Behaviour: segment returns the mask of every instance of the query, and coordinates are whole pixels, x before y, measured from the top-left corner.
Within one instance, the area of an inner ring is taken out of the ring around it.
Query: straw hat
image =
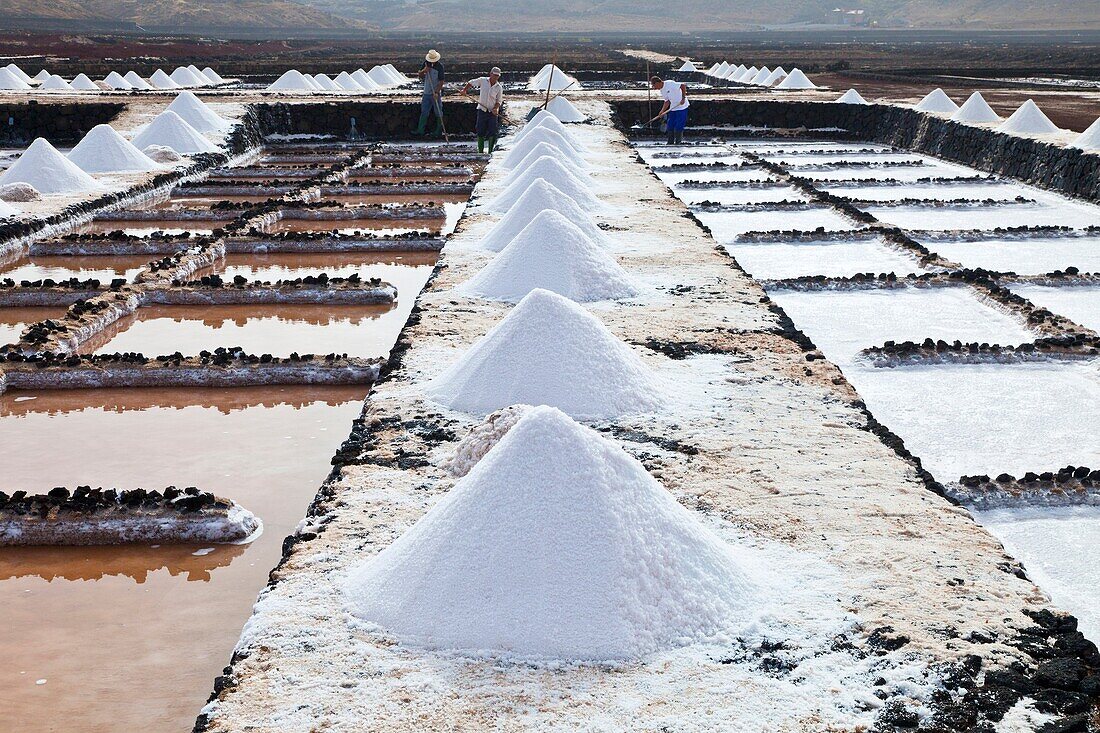
[[[433,63],[437,62],[442,58],[438,51],[432,49],[427,53],[425,58],[429,62]]]

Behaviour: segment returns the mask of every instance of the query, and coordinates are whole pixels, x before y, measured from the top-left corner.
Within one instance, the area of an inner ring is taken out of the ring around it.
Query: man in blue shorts
[[[657,117],[667,115],[667,144],[671,145],[683,143],[683,132],[687,123],[689,103],[686,94],[687,90],[686,84],[664,81],[657,76],[650,78],[651,88],[658,91],[664,102],[661,111]]]

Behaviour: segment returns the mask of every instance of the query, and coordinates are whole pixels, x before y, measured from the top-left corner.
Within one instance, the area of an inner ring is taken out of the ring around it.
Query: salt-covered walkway
[[[587,308],[641,357],[668,389],[661,411],[590,423],[635,456],[682,502],[723,533],[787,568],[772,578],[781,601],[758,609],[757,631],[729,641],[723,654],[687,647],[618,666],[528,666],[404,648],[353,624],[341,586],[350,570],[392,542],[455,482],[442,466],[479,418],[442,408],[425,398],[425,385],[510,311],[512,305],[465,296],[452,291],[488,263],[493,254],[475,246],[498,218],[485,207],[503,187],[502,151],[494,157],[396,349],[392,370],[369,397],[363,421],[337,457],[340,473],[324,487],[260,600],[199,727],[208,731],[641,730],[821,731],[924,718],[949,730],[972,730],[985,714],[1012,712],[1024,725],[1044,719],[991,671],[1019,662],[1015,675],[1027,683],[1040,661],[1018,647],[1026,640],[1032,650],[1052,643],[1024,611],[1044,609],[1044,599],[989,534],[966,514],[929,490],[914,467],[884,441],[840,372],[816,352],[806,352],[792,326],[754,281],[737,268],[611,126],[604,103],[587,102],[596,124],[569,126],[588,149],[593,191],[606,207],[595,215],[610,242],[610,251],[642,291],[636,298],[590,304]]]

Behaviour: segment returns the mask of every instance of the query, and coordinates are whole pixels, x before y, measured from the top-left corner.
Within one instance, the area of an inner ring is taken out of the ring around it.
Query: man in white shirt
[[[488,152],[492,153],[496,143],[499,132],[501,106],[503,101],[503,88],[500,82],[501,71],[500,67],[493,67],[488,77],[479,77],[466,83],[463,89],[463,94],[468,96],[472,89],[478,89],[476,129],[479,152],[486,152],[486,141],[488,144]]]
[[[657,76],[650,78],[651,88],[658,91],[664,102],[658,118],[667,114],[667,144],[671,145],[683,143],[683,132],[687,122],[689,102],[686,95],[687,91],[686,84],[664,81]]]

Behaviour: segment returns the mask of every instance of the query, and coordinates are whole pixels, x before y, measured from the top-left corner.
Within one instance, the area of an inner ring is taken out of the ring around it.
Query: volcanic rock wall
[[[59,103],[40,103],[34,100],[23,103],[0,103],[0,145],[25,146],[38,137],[43,137],[56,145],[74,144],[88,131],[97,125],[110,122],[125,108],[124,104],[115,102]]]
[[[1100,202],[1100,156],[1077,149],[955,122],[908,108],[879,104],[857,105],[802,101],[743,100],[703,100],[692,101],[689,126],[737,126],[782,129],[815,129],[815,136],[826,135],[877,142],[925,153],[991,173],[1010,177],[1064,194]],[[617,123],[624,128],[648,118],[645,102],[629,101],[614,104]]]
[[[342,139],[390,139],[411,137],[411,132],[417,125],[420,113],[420,102],[381,101],[340,101],[296,104],[288,103],[259,104],[255,106],[263,135],[286,134],[330,135]],[[473,131],[477,108],[473,102],[444,99],[444,117],[449,134],[469,133]],[[429,125],[429,130],[434,124],[434,116]]]

